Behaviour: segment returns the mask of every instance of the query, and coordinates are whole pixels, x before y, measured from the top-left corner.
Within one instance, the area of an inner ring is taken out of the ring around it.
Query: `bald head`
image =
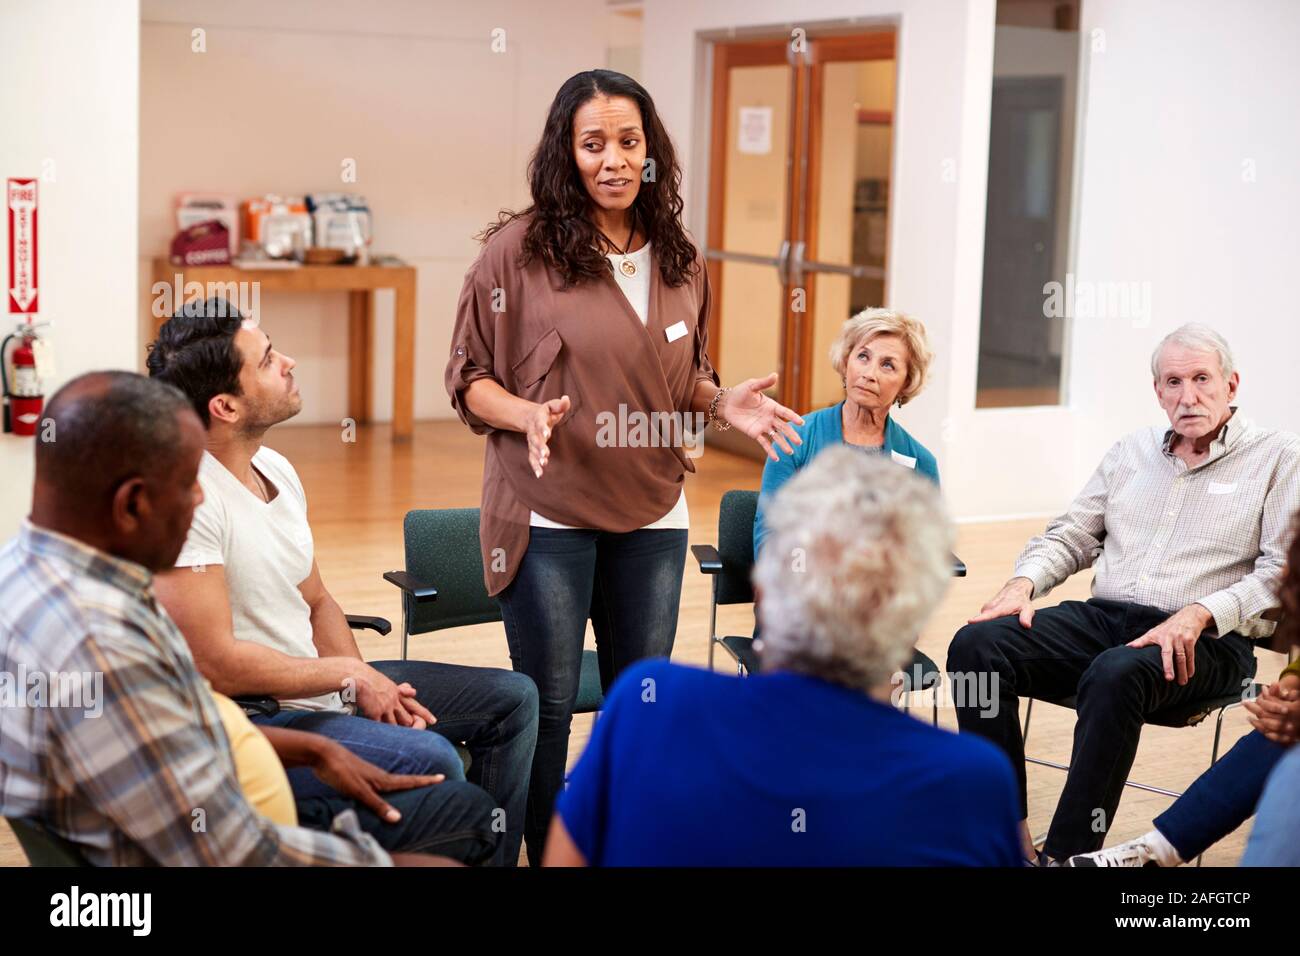
[[[192,516],[195,475],[204,444],[204,432],[185,395],[173,387],[131,372],[91,372],[69,381],[49,400],[35,448],[36,470],[33,521],[155,569],[175,559]],[[177,541],[177,524],[184,522]]]
[[[115,488],[128,476],[150,474],[172,468],[178,449],[181,413],[190,407],[186,397],[176,389],[128,372],[92,372],[71,380],[52,397],[44,416],[45,427],[36,444],[36,479],[80,510],[106,506]]]

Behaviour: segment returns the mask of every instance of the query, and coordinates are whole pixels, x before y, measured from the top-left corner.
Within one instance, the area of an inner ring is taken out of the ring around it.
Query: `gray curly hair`
[[[769,533],[754,570],[754,583],[761,589],[760,616],[762,631],[759,651],[765,669],[798,672],[862,690],[882,685],[910,659],[918,633],[946,590],[951,574],[952,527],[938,492],[927,480],[885,458],[838,446],[820,454],[775,495],[765,512]]]

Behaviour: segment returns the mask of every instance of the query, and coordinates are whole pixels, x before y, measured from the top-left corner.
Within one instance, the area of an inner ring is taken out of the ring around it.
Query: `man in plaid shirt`
[[[1071,507],[1021,551],[1012,579],[955,636],[947,655],[950,673],[992,674],[999,695],[996,711],[958,700],[958,726],[993,740],[1007,752],[1019,777],[1022,819],[1027,816],[1024,752],[1018,709],[1020,695],[1050,701],[1076,698],[1077,720],[1069,774],[1041,854],[1034,849],[1027,824],[1021,825],[1026,854],[1032,863],[1048,864],[1099,849],[1114,818],[1145,720],[1164,709],[1242,692],[1256,671],[1252,639],[1270,635],[1273,626],[1261,616],[1277,603],[1276,590],[1285,565],[1291,516],[1300,502],[1300,437],[1255,426],[1233,406],[1240,380],[1227,341],[1204,325],[1185,325],[1164,338],[1152,355],[1153,388],[1171,426],[1140,429],[1114,444]],[[1095,565],[1092,598],[1035,611],[1031,603],[1073,574]]]
[[[31,516],[0,552],[0,676],[8,679],[10,693],[0,693],[0,815],[33,820],[72,843],[95,865],[387,865],[392,861],[349,811],[336,819],[333,834],[273,824],[253,811],[241,791],[220,716],[182,635],[153,599],[152,571],[172,567],[201,496],[196,477],[206,435],[185,397],[177,390],[130,373],[109,372],[87,374],[65,385],[51,401],[45,418],[53,433],[37,437],[35,491]]]

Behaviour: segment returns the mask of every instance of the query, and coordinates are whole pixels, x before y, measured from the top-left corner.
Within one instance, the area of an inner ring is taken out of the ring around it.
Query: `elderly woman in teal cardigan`
[[[939,476],[935,457],[888,414],[892,405],[902,406],[921,393],[932,357],[925,328],[918,320],[891,310],[875,308],[858,313],[846,322],[831,349],[832,364],[843,380],[845,399],[838,404],[807,414],[803,426],[792,426],[803,441],[788,454],[773,446],[778,459],[766,461],[754,529],[754,551],[757,558],[765,537],[764,508],[778,489],[822,450],[843,444],[886,455],[902,467],[913,469],[938,484]]]

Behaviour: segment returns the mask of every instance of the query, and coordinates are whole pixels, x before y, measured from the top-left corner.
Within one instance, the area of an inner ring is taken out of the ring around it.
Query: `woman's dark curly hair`
[[[538,258],[562,277],[565,287],[607,274],[610,266],[600,247],[600,235],[589,214],[592,201],[579,176],[573,153],[573,124],[576,111],[596,96],[626,97],[634,101],[640,110],[648,164],[654,175],[643,177],[633,206],[637,224],[652,244],[661,275],[669,287],[681,286],[695,271],[696,249],[681,224],[682,200],[680,196],[681,170],[672,144],[647,91],[633,79],[619,72],[597,69],[576,74],[562,85],[551,105],[542,136],[527,167],[533,204],[521,211],[502,210],[496,222],[489,225],[477,238],[484,242],[513,220],[530,216],[519,261],[521,267]]]
[[[1279,584],[1278,595],[1284,619],[1279,623],[1273,644],[1274,649],[1285,653],[1288,648],[1300,645],[1300,511],[1293,520],[1292,535],[1286,568]]]

